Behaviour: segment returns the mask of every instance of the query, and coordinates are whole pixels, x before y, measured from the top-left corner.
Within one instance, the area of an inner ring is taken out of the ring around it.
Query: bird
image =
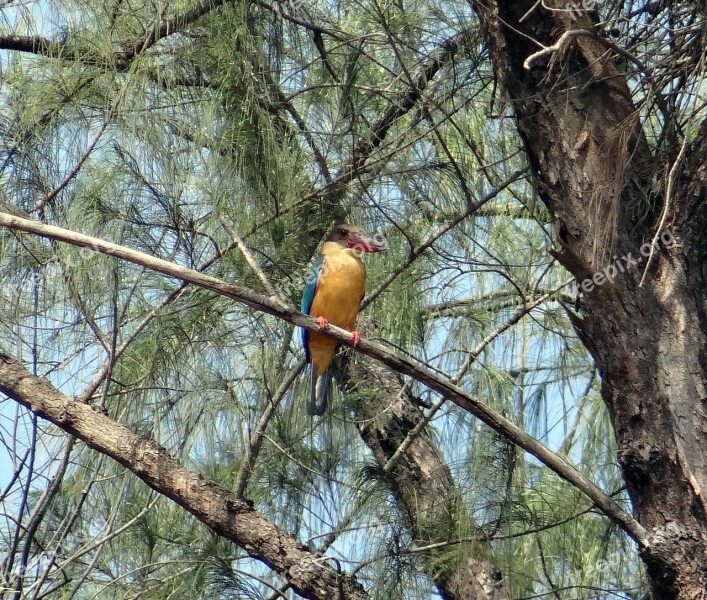
[[[354,346],[360,342],[361,337],[355,326],[360,304],[365,292],[366,272],[361,254],[379,252],[387,249],[385,242],[376,240],[358,225],[340,224],[334,227],[328,235],[308,276],[301,303],[301,311],[316,318],[319,329],[324,329],[330,324],[351,331]],[[331,373],[329,368],[337,343],[332,337],[302,328],[302,341],[311,372],[311,389],[307,404],[307,413],[312,416],[322,416],[326,411],[328,391],[331,383]]]

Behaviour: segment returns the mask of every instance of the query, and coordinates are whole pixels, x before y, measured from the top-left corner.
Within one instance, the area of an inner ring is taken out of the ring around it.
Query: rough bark
[[[428,573],[445,600],[506,600],[509,596],[509,590],[500,572],[487,557],[491,552],[464,509],[448,465],[423,424],[424,415],[396,375],[378,362],[356,355],[344,360],[346,388],[348,393],[360,399],[356,404],[356,423],[362,438],[369,447],[379,466],[386,471],[400,508],[404,513],[416,546],[436,546],[425,554]],[[458,545],[459,550],[455,560],[451,560],[447,545]],[[458,541],[464,531],[475,540]],[[423,426],[409,442],[407,438],[418,426]],[[435,560],[440,551],[447,555],[444,561]],[[396,457],[403,444],[408,446]]]
[[[288,534],[271,523],[244,501],[238,499],[228,490],[198,474],[192,473],[183,467],[160,446],[150,439],[142,438],[93,407],[64,396],[45,379],[33,375],[8,355],[0,353],[0,391],[83,441],[89,446],[107,455],[132,471],[149,486],[176,502],[220,535],[236,543],[252,556],[260,560],[282,575],[300,596],[314,600],[328,600],[341,598],[362,600],[369,597],[355,578],[339,572],[325,560],[311,553]]]
[[[602,378],[602,395],[613,422],[621,465],[637,519],[649,533],[641,550],[654,598],[698,598],[707,594],[707,442],[707,379],[707,304],[705,294],[706,225],[707,127],[685,151],[675,170],[675,185],[670,191],[665,177],[679,155],[677,146],[662,155],[652,150],[642,135],[637,109],[610,44],[590,33],[566,34],[571,30],[594,30],[590,12],[570,18],[566,12],[546,10],[533,0],[512,2],[474,1],[499,81],[509,94],[530,162],[537,174],[539,192],[554,218],[560,246],[557,257],[581,282],[599,272],[612,275],[597,285],[588,285],[583,300],[584,315],[571,315],[578,333],[594,357]],[[670,232],[655,251],[649,266],[640,248],[658,232]],[[539,49],[535,39],[548,48],[561,39],[567,42],[524,67],[524,62]]]
[[[379,361],[399,373],[409,376],[453,402],[532,455],[564,479],[576,487],[595,503],[597,507],[643,547],[647,546],[645,529],[614,500],[565,459],[549,449],[538,440],[461,388],[412,360],[396,355],[380,345],[364,339],[356,346],[358,351]],[[142,266],[209,290],[296,325],[320,331],[313,317],[303,315],[293,308],[287,306],[278,298],[273,299],[262,296],[246,288],[228,283],[194,270],[104,240],[0,212],[0,225],[98,251]],[[352,345],[352,333],[334,326],[330,325],[323,331],[341,343]]]

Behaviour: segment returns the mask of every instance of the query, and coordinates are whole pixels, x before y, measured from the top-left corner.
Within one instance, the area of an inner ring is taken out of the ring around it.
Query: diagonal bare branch
[[[407,375],[444,396],[535,457],[553,471],[578,489],[594,502],[604,514],[612,520],[644,549],[649,547],[647,532],[634,518],[613,499],[565,459],[549,449],[538,440],[467,392],[450,381],[439,376],[418,363],[395,354],[378,344],[363,340],[355,347],[358,351],[375,359],[402,374]],[[265,297],[240,286],[233,285],[191,269],[97,238],[0,212],[0,225],[13,229],[84,247],[128,261],[199,286],[296,325],[315,331],[319,330],[316,320],[277,300]],[[330,325],[323,333],[348,346],[354,346],[351,332]]]
[[[44,378],[33,375],[7,354],[0,352],[0,391],[42,417],[82,440],[92,448],[112,458],[133,472],[149,486],[177,503],[219,534],[235,542],[252,556],[262,561],[284,576],[296,592],[305,598],[316,600],[344,597],[353,600],[363,600],[368,596],[356,580],[329,567],[327,563],[307,550],[286,532],[271,523],[247,503],[216,483],[186,469],[162,447],[152,440],[141,437],[95,408],[72,399],[62,394]]]

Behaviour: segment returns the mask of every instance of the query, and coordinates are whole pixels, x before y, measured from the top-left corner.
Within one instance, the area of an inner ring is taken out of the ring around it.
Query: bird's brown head
[[[372,236],[359,226],[347,224],[340,224],[335,226],[327,238],[327,242],[333,242],[345,248],[370,253],[384,251],[388,248],[384,238],[379,235]]]

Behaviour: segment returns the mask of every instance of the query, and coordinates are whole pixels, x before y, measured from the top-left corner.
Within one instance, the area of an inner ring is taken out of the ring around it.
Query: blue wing
[[[309,314],[311,309],[316,290],[318,279],[324,260],[324,256],[319,256],[313,265],[307,276],[306,283],[303,293],[300,309],[302,313]],[[302,341],[307,361],[310,361],[310,356],[308,342],[308,330],[302,327]]]

